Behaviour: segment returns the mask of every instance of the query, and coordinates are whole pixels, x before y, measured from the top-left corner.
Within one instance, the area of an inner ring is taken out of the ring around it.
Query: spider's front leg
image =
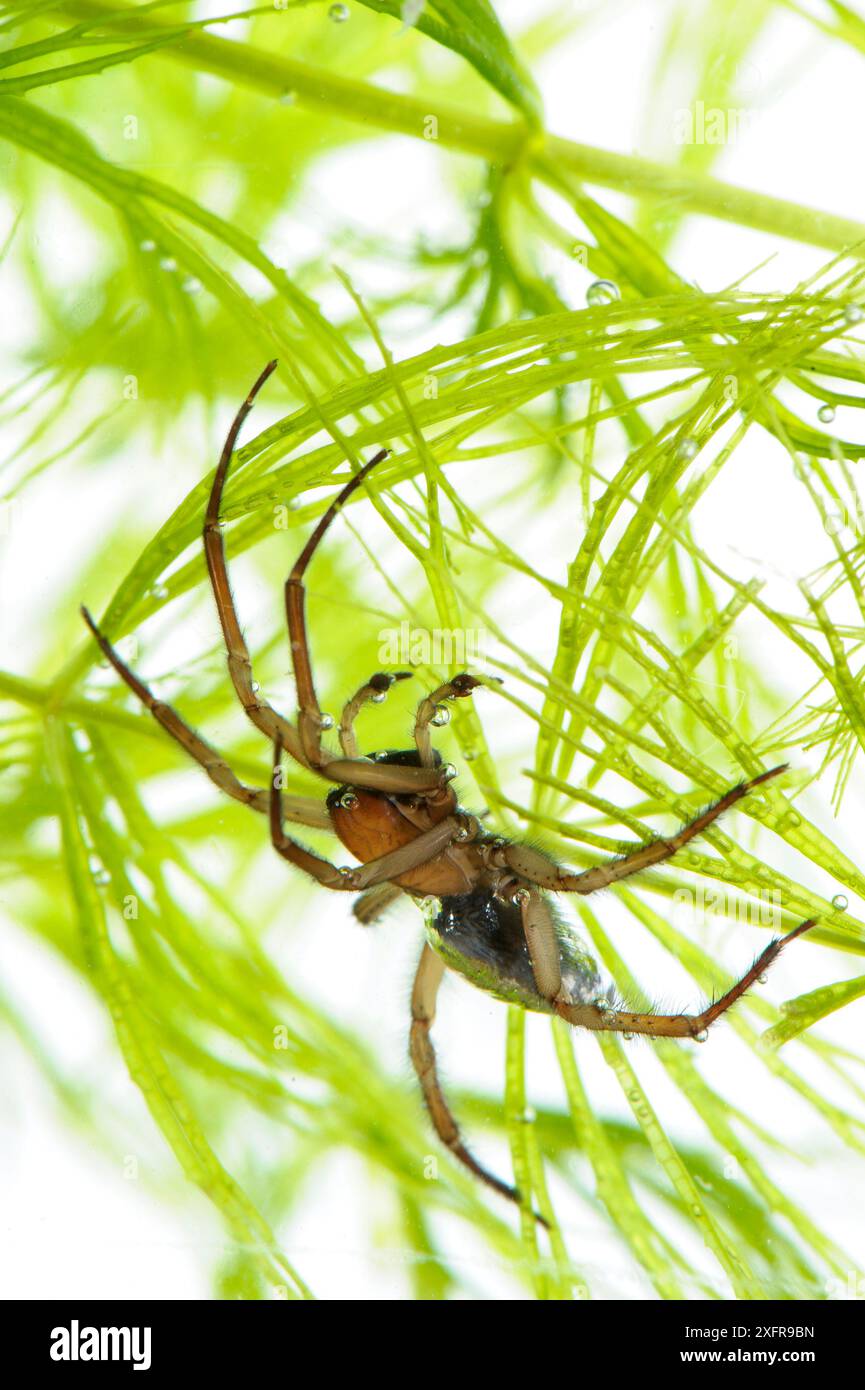
[[[105,657],[159,725],[201,766],[209,778],[221,791],[258,812],[268,814],[270,795],[266,789],[248,786],[239,780],[225,759],[190,726],[186,723],[172,706],[158,699],[151,690],[122,659],[114,647],[98,626],[87,608],[82,606],[82,615]],[[316,799],[292,796],[283,798],[284,818],[312,827],[330,829],[330,820],[325,807]]]
[[[280,713],[258,695],[248,648],[241,629],[228,575],[225,549],[220,516],[222,494],[239,432],[261,389],[277,366],[276,361],[271,361],[260,374],[232,422],[216,469],[207,507],[203,532],[205,556],[227,655],[228,671],[240,703],[251,722],[272,741],[278,734],[283,744],[298,762],[305,763],[302,746],[297,731]]]
[[[323,515],[297,560],[285,584],[285,604],[298,701],[298,728],[301,762],[331,781],[396,794],[424,793],[445,797],[447,774],[444,768],[377,763],[351,755],[336,759],[322,743],[322,732],[330,726],[328,718],[322,714],[314,683],[306,625],[305,572],[324,535],[346,502],[378,464],[388,457],[389,451],[384,448],[363,466],[342,489]],[[358,708],[357,701],[366,702],[365,686],[344,711],[341,738],[343,748],[354,748],[353,721]],[[369,692],[369,699],[382,692],[380,687]],[[286,742],[285,747],[294,756],[294,747]]]

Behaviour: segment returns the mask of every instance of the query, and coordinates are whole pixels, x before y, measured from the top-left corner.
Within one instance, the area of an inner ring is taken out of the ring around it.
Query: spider
[[[270,788],[242,784],[219,753],[149,689],[122,660],[85,607],[81,611],[106,659],[157,721],[203,769],[221,791],[268,817],[272,844],[278,854],[329,890],[363,894],[354,905],[359,920],[369,924],[401,893],[439,904],[429,923],[412,990],[409,1052],[432,1123],[442,1143],[479,1179],[512,1202],[522,1202],[519,1191],[487,1170],[466,1146],[440,1084],[431,1033],[439,987],[447,967],[499,998],[591,1030],[697,1040],[752,986],[788,943],[815,925],[811,919],[769,944],[738,982],[697,1014],[630,1012],[616,1006],[602,985],[593,960],[551,904],[550,893],[590,894],[666,860],[757,787],[785,771],[777,766],[737,785],[671,836],[656,838],[621,857],[578,872],[568,871],[537,849],[484,832],[480,819],[460,807],[453,785],[454,771],[431,745],[431,731],[445,702],[467,698],[486,682],[464,672],[445,682],[420,702],[414,724],[414,748],[360,755],[354,725],[364,704],[382,701],[391,686],[411,673],[376,673],[346,702],[338,728],[341,755],[334,754],[321,739],[334,722],[321,712],[315,688],[306,629],[304,576],[311,559],[340,509],[390,451],[381,450],[344,485],[310,536],[285,584],[285,605],[298,704],[297,722],[291,723],[259,695],[230,587],[219,513],[223,489],[239,432],[258,394],[277,364],[272,361],[262,372],[233,420],[216,470],[205,515],[203,543],[233,686],[246,715],[271,743],[273,754]],[[285,821],[334,832],[360,865],[338,868],[288,836]],[[333,785],[324,802],[283,793],[283,759],[285,755]]]

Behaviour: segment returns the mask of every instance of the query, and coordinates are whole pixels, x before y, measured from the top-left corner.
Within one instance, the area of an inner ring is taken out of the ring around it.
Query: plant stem
[[[748,190],[706,176],[533,131],[522,122],[490,120],[441,103],[435,97],[425,101],[337,75],[329,71],[210,34],[193,34],[177,45],[168,45],[156,55],[169,57],[278,98],[290,92],[299,104],[327,109],[349,120],[422,139],[428,138],[431,116],[437,121],[434,143],[481,157],[496,165],[508,165],[520,157],[537,176],[544,178],[543,162],[568,172],[587,183],[662,202],[674,201],[683,209],[834,251],[849,250],[865,242],[865,223]],[[107,27],[119,21],[117,0],[69,0],[56,8],[78,19],[104,15]],[[131,14],[122,21],[124,29],[160,29],[156,20]]]

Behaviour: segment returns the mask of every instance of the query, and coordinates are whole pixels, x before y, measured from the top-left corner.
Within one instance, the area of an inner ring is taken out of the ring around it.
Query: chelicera
[[[338,726],[339,755],[322,740],[332,721],[320,711],[306,633],[304,576],[312,556],[343,505],[388,453],[381,450],[345,484],[314,530],[285,583],[285,604],[298,703],[297,722],[291,723],[259,695],[230,587],[220,520],[222,492],[239,431],[257,395],[277,364],[271,361],[259,377],[232,423],[217,467],[206,512],[203,536],[207,565],[226,648],[229,674],[244,711],[273,747],[271,787],[258,789],[240,782],[225,760],[130,670],[85,608],[82,612],[105,657],[159,723],[202,768],[221,791],[268,817],[273,846],[282,857],[330,890],[363,894],[354,905],[359,920],[371,923],[400,892],[439,906],[430,914],[411,999],[410,1054],[434,1128],[447,1148],[483,1182],[515,1202],[520,1194],[481,1165],[466,1146],[440,1085],[431,1035],[438,989],[448,967],[499,998],[590,1030],[699,1040],[775,960],[784,946],[814,925],[809,920],[769,945],[735,985],[696,1014],[632,1012],[617,1007],[586,950],[552,906],[550,893],[590,894],[668,859],[758,786],[781,774],[785,767],[775,767],[737,785],[675,833],[643,844],[624,856],[578,872],[568,871],[534,848],[487,833],[478,818],[460,807],[453,783],[454,772],[432,746],[431,732],[447,702],[470,697],[484,681],[466,672],[452,677],[421,701],[415,718],[413,749],[359,754],[354,720],[368,701],[378,702],[404,673],[375,673],[346,704]],[[360,865],[338,868],[286,834],[285,822],[331,830]],[[324,805],[313,799],[284,794],[283,755],[334,785]]]

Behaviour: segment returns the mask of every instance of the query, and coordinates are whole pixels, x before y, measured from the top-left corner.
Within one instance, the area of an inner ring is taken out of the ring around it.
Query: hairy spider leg
[[[260,391],[277,366],[276,360],[268,363],[257,379],[236,414],[227,435],[215,473],[205,516],[203,539],[206,562],[226,650],[229,675],[241,705],[251,721],[271,742],[277,734],[298,762],[305,763],[300,737],[296,729],[266,701],[259,698],[248,648],[242,632],[228,575],[225,546],[220,518],[222,494],[239,433]]]
[[[99,628],[87,608],[82,606],[81,613],[105,657],[154,718],[166,731],[204,770],[212,782],[223,792],[260,813],[268,815],[270,795],[266,789],[247,786],[238,779],[225,759],[178,715],[172,706],[156,698],[150,689],[125,663]],[[330,820],[326,808],[316,799],[290,796],[282,798],[285,818],[310,827],[330,829]]]
[[[799,925],[784,937],[769,944],[745,974],[723,995],[700,1013],[668,1015],[651,1012],[626,1012],[598,1003],[576,1003],[561,994],[562,983],[558,943],[549,906],[539,889],[518,888],[514,899],[519,905],[536,983],[540,994],[550,1002],[555,1012],[572,1025],[592,1030],[675,1038],[698,1038],[739,999],[777,958],[785,946],[814,926],[815,920],[811,919]]]
[[[703,833],[718,817],[742,799],[753,789],[786,771],[789,765],[783,764],[735,786],[672,836],[654,839],[625,855],[577,873],[565,871],[546,855],[525,845],[515,844],[503,846],[497,857],[519,877],[548,891],[589,894],[666,860],[699,834]]]
[[[384,883],[362,893],[352,905],[352,911],[357,920],[364,926],[371,926],[383,916],[390,906],[403,896],[404,890],[397,885],[389,883]]]
[[[444,1095],[438,1076],[435,1052],[431,1037],[431,1028],[435,1017],[437,996],[446,965],[426,942],[422,950],[412,992],[409,1052],[434,1129],[442,1142],[450,1151],[472,1174],[498,1193],[518,1205],[522,1205],[521,1195],[517,1189],[498,1178],[480,1163],[463,1142],[458,1125]],[[535,1213],[535,1218],[545,1226],[544,1218]]]
[[[382,701],[394,683],[411,678],[413,672],[403,672],[389,673],[377,672],[368,679],[345,705],[342,712],[338,732],[341,749],[346,758],[356,758],[360,756],[354,726],[355,721],[361,709],[370,701],[378,703]]]
[[[348,499],[360,486],[372,469],[388,457],[390,450],[382,449],[347,482],[321,518],[299,556],[285,584],[285,607],[299,707],[298,724],[302,753],[301,762],[329,780],[394,793],[440,793],[447,779],[442,769],[374,763],[352,757],[334,758],[321,743],[323,721],[314,683],[306,625],[304,577],[307,567],[330,526]],[[293,755],[291,746],[286,742],[286,750]]]
[[[611,1009],[603,1009],[594,1004],[568,1004],[562,1001],[555,1001],[556,1012],[570,1024],[594,1030],[637,1034],[657,1037],[702,1039],[707,1029],[739,1000],[777,958],[786,946],[816,925],[816,921],[812,918],[802,923],[782,938],[773,940],[759,956],[749,970],[727,991],[699,1014],[662,1015],[650,1012],[634,1013]]]
[[[421,764],[425,767],[432,767],[436,765],[436,756],[431,743],[430,727],[439,712],[439,706],[446,700],[465,698],[471,695],[474,690],[485,683],[481,679],[462,672],[437,688],[421,700],[417,709],[414,730],[414,738]]]
[[[306,754],[304,739],[297,728],[257,694],[249,651],[240,626],[228,575],[225,547],[220,518],[221,499],[239,432],[259,392],[278,364],[272,360],[259,376],[232,422],[217,466],[205,516],[203,537],[206,560],[226,649],[229,674],[241,704],[248,717],[271,742],[278,735],[285,750],[300,764],[336,782],[350,782],[389,791],[414,790],[440,786],[440,776],[433,779],[421,769],[398,770],[389,774],[383,769],[359,760],[333,759],[319,747],[318,755],[311,760]],[[372,466],[386,456],[387,451],[383,451],[356,475],[335,501],[304,552],[307,561],[333,516]],[[305,706],[302,683],[297,680],[302,721]]]

